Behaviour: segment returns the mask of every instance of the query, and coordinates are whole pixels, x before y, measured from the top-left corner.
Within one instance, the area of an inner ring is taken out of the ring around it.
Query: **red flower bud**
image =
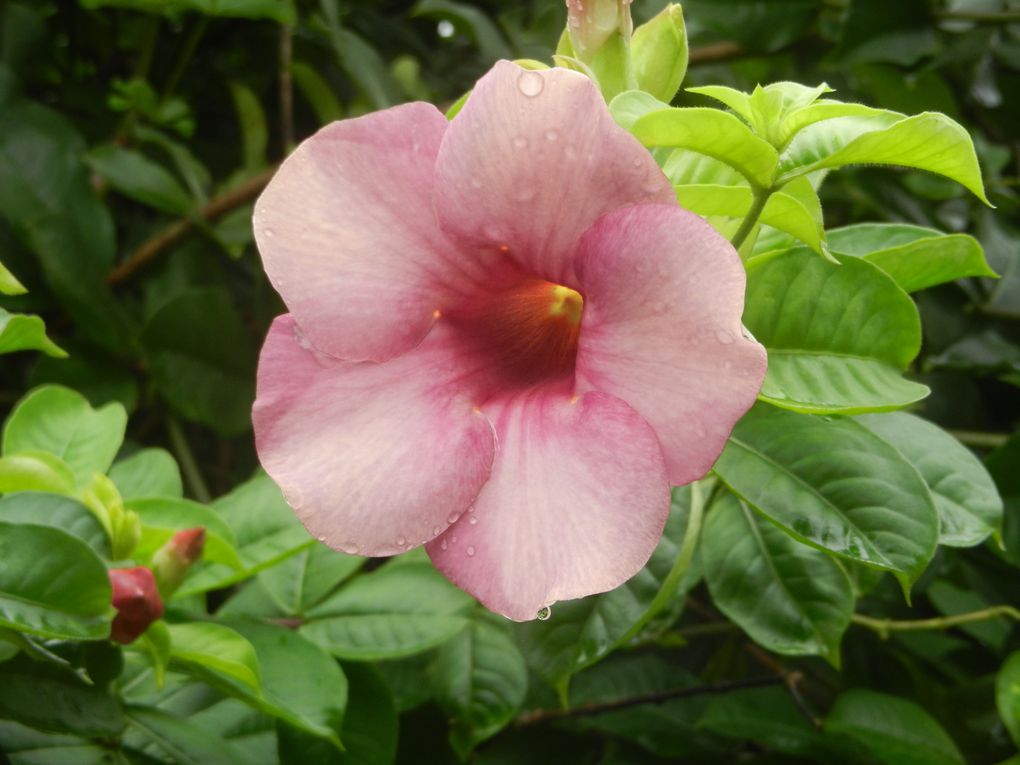
[[[129,644],[138,638],[151,624],[162,616],[164,608],[152,571],[144,567],[137,567],[129,569],[113,569],[108,571],[113,591],[112,604],[118,613],[113,621],[110,639],[121,644]]]
[[[197,527],[176,532],[153,556],[151,566],[160,590],[164,597],[169,597],[178,587],[185,577],[191,566],[200,559],[203,553],[206,533],[204,527]]]
[[[200,559],[203,552],[206,532],[202,526],[177,532],[171,539],[169,544],[177,553],[181,562],[190,565]]]

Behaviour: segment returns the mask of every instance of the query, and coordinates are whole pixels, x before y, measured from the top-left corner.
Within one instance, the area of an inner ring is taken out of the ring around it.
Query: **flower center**
[[[573,374],[584,299],[578,292],[568,287],[539,279],[526,279],[477,301],[450,317],[459,327],[475,352],[487,357],[503,382],[518,385],[524,385]]]

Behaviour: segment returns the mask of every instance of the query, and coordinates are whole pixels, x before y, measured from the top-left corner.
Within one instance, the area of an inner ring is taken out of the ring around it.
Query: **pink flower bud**
[[[632,32],[632,22],[630,12],[631,0],[567,0],[568,18],[568,31],[577,56],[584,61],[588,62],[612,35],[619,34],[628,41]]]
[[[113,591],[112,604],[118,613],[113,621],[110,639],[121,644],[129,644],[138,638],[151,624],[162,616],[164,608],[152,571],[142,566],[128,569],[113,569],[108,571]]]
[[[167,597],[180,585],[190,567],[202,557],[206,533],[204,527],[197,527],[176,532],[167,543],[157,551],[152,560],[152,568],[160,590]]]

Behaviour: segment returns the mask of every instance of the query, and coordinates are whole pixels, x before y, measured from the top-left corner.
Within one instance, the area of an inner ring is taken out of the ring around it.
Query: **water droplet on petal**
[[[326,541],[326,536],[324,535],[319,535],[317,538],[319,542],[321,542],[325,543]]]
[[[432,535],[435,536],[439,534],[441,530],[441,526],[434,526],[432,530]]]
[[[722,344],[730,344],[734,342],[734,338],[732,334],[724,330],[718,330],[716,333],[716,339]]]
[[[440,546],[442,550],[446,550],[448,547],[448,543],[446,539],[442,539],[441,542]]]
[[[468,546],[466,549],[467,555],[470,557],[475,555],[475,548],[472,546]]]
[[[546,139],[551,142],[558,140],[560,134],[554,129],[549,129],[545,131],[544,135]]]
[[[535,97],[539,95],[544,88],[544,78],[538,73],[534,71],[524,71],[518,79],[518,87],[521,93],[528,97]]]
[[[454,513],[447,517],[447,523],[452,524],[456,523],[460,519],[460,514]]]
[[[402,536],[400,536],[397,540],[397,546],[402,547],[406,546],[407,542],[406,543],[406,538]]]
[[[528,145],[528,141],[525,137],[521,136],[516,136],[512,141],[515,148],[522,149],[526,148]]]
[[[265,237],[270,238],[274,237],[275,233],[273,229],[269,228],[265,228],[263,231]]]
[[[546,606],[537,611],[536,618],[541,621],[547,620],[551,618],[551,607]]]
[[[476,525],[478,521],[476,517],[473,516],[469,518],[469,524],[472,525]]]

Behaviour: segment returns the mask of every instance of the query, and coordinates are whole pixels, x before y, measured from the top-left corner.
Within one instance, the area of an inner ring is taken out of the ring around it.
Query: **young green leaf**
[[[748,265],[748,287],[743,321],[750,331],[769,351],[769,369],[759,398],[777,406],[803,412],[847,414],[898,409],[924,397],[929,393],[925,386],[901,378],[899,371],[907,366],[920,349],[920,322],[915,304],[887,275],[860,259],[844,258],[838,265],[821,260],[803,248],[753,258]]]
[[[9,313],[0,307],[0,354],[9,353],[26,350],[36,350],[41,351],[52,357],[63,358],[67,356],[66,352],[50,340],[46,335],[44,321],[37,316]]]
[[[996,687],[995,691],[996,705],[1000,716],[1015,745],[1020,747],[1020,651],[1015,651],[1007,657],[996,678]]]
[[[802,541],[844,557],[894,572],[905,587],[916,580],[934,554],[939,527],[935,505],[922,478],[897,450],[854,421],[798,414],[759,403],[738,423],[727,446],[713,469],[737,495]]]
[[[9,295],[18,295],[25,294],[27,290],[10,271],[0,262],[0,294]]]
[[[33,491],[46,492],[69,496],[75,493],[76,484],[74,475],[64,461],[48,452],[32,450],[0,458],[0,493],[7,493]]]
[[[181,498],[183,494],[183,487],[179,468],[175,459],[169,452],[160,448],[145,448],[115,462],[109,471],[109,476],[116,485],[124,501],[148,497],[162,497]]]
[[[261,673],[258,658],[253,645],[236,631],[220,624],[195,622],[169,625],[172,661],[186,671],[197,671],[202,678],[208,673],[238,683],[257,696],[262,696]]]
[[[826,554],[798,542],[780,528],[758,517],[743,502],[726,492],[714,503],[705,524],[702,552],[706,583],[716,606],[763,647],[785,655],[820,655],[837,667],[840,660],[839,645],[843,633],[849,625],[854,603],[850,582],[844,570]]]
[[[90,509],[77,500],[67,496],[37,491],[20,491],[0,498],[0,522],[42,525],[60,529],[86,542],[100,557],[109,558],[111,553],[108,535],[105,529]]]
[[[94,410],[85,398],[75,391],[58,386],[43,386],[32,391],[17,404],[6,423],[3,436],[3,454],[8,455],[34,450],[49,452],[65,461],[72,470],[79,485],[87,483],[94,473],[104,473],[110,466],[123,440],[127,417],[123,406],[114,402]]]
[[[982,247],[977,240],[967,234],[944,234],[935,230],[907,224],[887,224],[873,223],[847,226],[829,232],[830,249],[839,254],[862,258],[872,263],[894,279],[904,291],[913,292],[968,276],[997,276],[986,261]]]

